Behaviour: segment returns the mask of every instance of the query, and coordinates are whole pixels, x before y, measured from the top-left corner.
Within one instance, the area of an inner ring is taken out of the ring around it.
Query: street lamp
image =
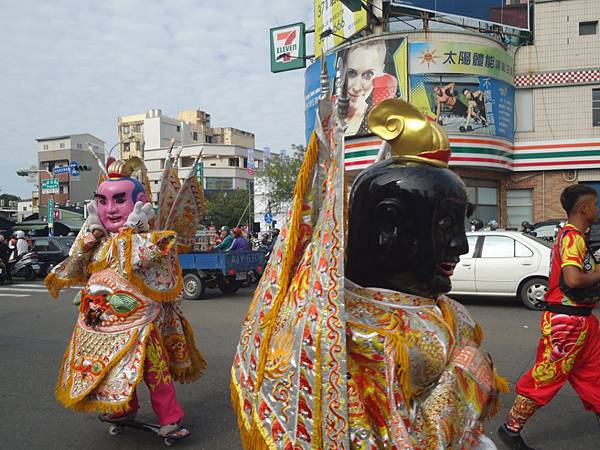
[[[54,187],[50,194],[47,205],[48,213],[48,220],[49,236],[53,236],[54,208],[55,203],[54,196]],[[27,169],[25,170],[19,170],[16,172],[18,176],[22,176],[23,177],[31,175],[33,173],[45,173],[49,174],[51,180],[54,181],[55,179],[55,174],[47,169]],[[43,193],[41,183],[40,184],[39,188],[40,192],[40,198]]]

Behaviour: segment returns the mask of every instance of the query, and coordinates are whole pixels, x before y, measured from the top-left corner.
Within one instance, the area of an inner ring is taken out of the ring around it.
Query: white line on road
[[[16,283],[12,285],[5,285],[2,287],[8,287],[12,286],[17,287],[28,287],[45,288],[44,284],[42,283],[35,284],[31,283],[32,284],[22,283]]]
[[[30,295],[20,294],[6,294],[0,293],[0,297],[27,297]]]
[[[22,288],[15,287],[0,287],[0,292],[9,291],[26,292],[39,293],[43,292],[47,292],[47,290],[45,289]]]

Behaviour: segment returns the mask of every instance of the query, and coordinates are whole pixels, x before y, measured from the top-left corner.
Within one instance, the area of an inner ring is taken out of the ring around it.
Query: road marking
[[[9,291],[26,292],[30,292],[34,293],[45,292],[48,290],[44,289],[38,289],[28,288],[8,287],[0,287],[0,291]]]
[[[6,294],[0,293],[0,297],[19,297],[17,298],[24,297],[28,297],[31,295],[21,294]]]
[[[5,285],[2,287],[11,287],[9,286],[18,287],[32,287],[41,288],[46,286],[42,283],[36,284],[30,283],[32,284],[22,283],[14,283],[16,284],[9,285]]]

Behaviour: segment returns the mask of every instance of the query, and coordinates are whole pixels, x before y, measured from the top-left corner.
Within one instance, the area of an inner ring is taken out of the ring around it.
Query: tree
[[[294,189],[300,168],[304,159],[305,149],[304,145],[292,145],[293,154],[289,156],[273,155],[265,162],[264,167],[257,175],[259,182],[263,184],[264,192],[268,193],[268,198],[271,208],[274,212],[280,212],[289,205],[293,197]]]
[[[243,224],[248,223],[248,210],[249,195],[247,190],[238,189],[234,190],[206,192],[207,202],[207,209],[204,217],[201,223],[205,225],[214,224],[217,228],[226,225],[230,227],[235,227],[238,223]]]

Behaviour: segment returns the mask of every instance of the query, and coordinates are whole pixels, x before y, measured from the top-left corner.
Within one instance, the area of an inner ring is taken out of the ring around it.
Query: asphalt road
[[[163,449],[163,443],[154,435],[130,429],[117,436],[108,435],[106,424],[101,424],[94,415],[73,412],[65,409],[54,399],[53,391],[59,366],[76,316],[76,309],[71,303],[75,290],[69,291],[58,300],[52,300],[39,282],[24,282],[17,285],[0,287],[0,421],[0,448],[9,450],[24,449],[62,450],[67,449]],[[229,401],[229,370],[239,335],[239,326],[249,304],[251,291],[247,289],[227,297],[216,291],[208,291],[208,298],[201,301],[185,301],[183,310],[194,327],[198,342],[210,366],[203,378],[191,385],[178,385],[178,396],[186,413],[186,424],[193,433],[190,437],[176,444],[179,448],[214,450],[233,450],[241,448],[237,432],[237,423]],[[539,313],[526,310],[514,301],[494,299],[463,300],[485,331],[485,346],[493,356],[499,371],[513,383],[531,365],[539,334]],[[600,448],[600,430],[593,415],[585,412],[574,391],[567,385],[552,403],[535,414],[523,434],[529,444],[539,449],[591,450]],[[487,433],[498,445],[499,450],[505,448],[497,439],[496,431],[514,397],[512,393],[504,397],[504,409],[486,425]],[[140,418],[153,420],[146,389],[140,388]]]

